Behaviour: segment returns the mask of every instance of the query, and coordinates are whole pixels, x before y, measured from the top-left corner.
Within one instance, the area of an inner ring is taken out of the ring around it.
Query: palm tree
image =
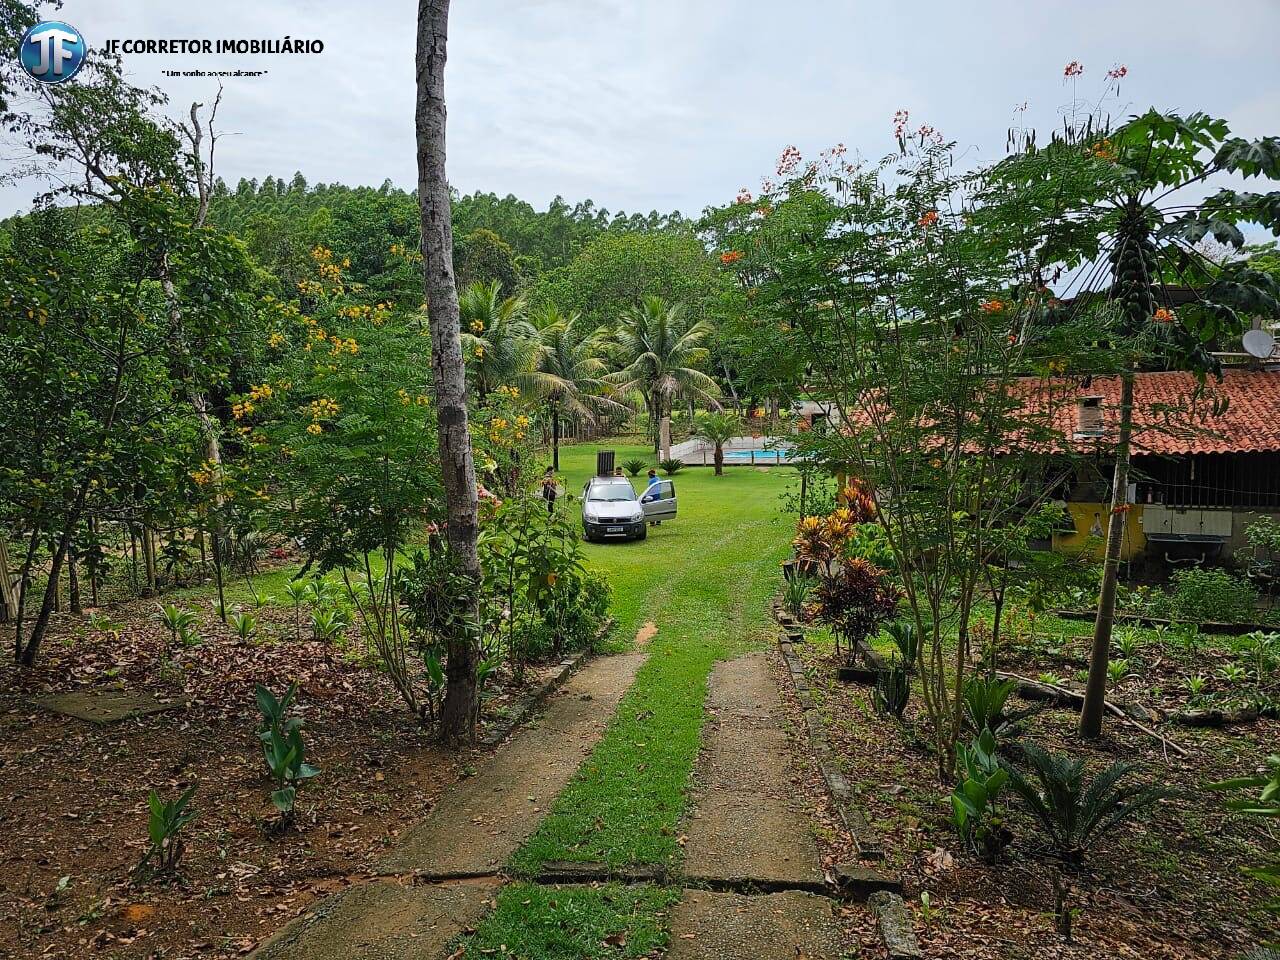
[[[561,314],[555,306],[547,305],[532,318],[540,346],[538,373],[542,376],[536,387],[546,403],[550,420],[554,470],[559,470],[558,451],[561,419],[565,417],[593,423],[598,416],[611,410],[624,410],[624,405],[606,396],[613,388],[603,380],[607,367],[600,356],[599,330],[584,330],[579,313]]]
[[[481,402],[500,385],[511,385],[528,394],[535,394],[540,379],[537,373],[540,346],[535,328],[525,319],[526,301],[520,296],[502,298],[500,281],[490,283],[474,282],[464,289],[458,299],[463,353],[470,358],[469,366],[476,395]]]
[[[714,380],[696,368],[708,360],[709,352],[702,344],[713,332],[705,320],[694,320],[686,315],[681,304],[668,305],[661,297],[649,296],[639,306],[626,311],[620,319],[615,335],[624,363],[623,369],[604,378],[621,392],[639,391],[642,395],[655,428],[655,452],[659,449],[659,424],[670,412],[673,400],[679,398],[699,401],[716,408],[718,388]]]
[[[714,473],[718,476],[723,474],[723,445],[740,434],[742,427],[741,421],[734,413],[726,411],[705,413],[698,418],[694,431],[695,435],[706,440],[714,445]]]

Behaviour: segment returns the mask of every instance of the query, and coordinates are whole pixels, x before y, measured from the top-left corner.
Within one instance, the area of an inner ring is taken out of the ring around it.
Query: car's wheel
[[[636,539],[641,540],[645,540],[647,537],[647,532],[648,528],[647,525],[642,526],[638,535]]]

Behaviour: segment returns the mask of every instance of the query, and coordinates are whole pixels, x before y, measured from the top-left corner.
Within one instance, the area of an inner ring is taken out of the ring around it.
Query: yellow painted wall
[[[1078,553],[1082,550],[1096,559],[1101,560],[1105,550],[1105,539],[1109,513],[1109,504],[1080,502],[1068,502],[1066,506],[1075,528],[1075,533],[1055,533],[1053,539],[1053,550],[1066,553]],[[1128,560],[1143,552],[1146,546],[1146,540],[1142,530],[1143,505],[1132,504],[1126,516],[1124,540],[1121,547],[1121,559]],[[1090,543],[1090,531],[1096,521],[1104,533]]]

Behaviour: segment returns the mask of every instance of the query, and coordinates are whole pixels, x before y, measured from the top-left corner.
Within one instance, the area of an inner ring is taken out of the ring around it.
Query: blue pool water
[[[787,448],[775,448],[771,449],[755,448],[751,449],[725,450],[724,454],[725,460],[746,461],[771,461],[790,458],[792,451]]]

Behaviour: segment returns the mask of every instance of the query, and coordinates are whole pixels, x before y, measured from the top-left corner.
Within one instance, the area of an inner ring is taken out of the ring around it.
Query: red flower
[[[1114,80],[1118,80],[1124,78],[1127,74],[1127,66],[1122,64],[1112,67],[1107,73],[1107,78]]]
[[[918,225],[926,229],[936,224],[939,218],[939,216],[936,210],[930,210],[920,217],[918,221]]]
[[[980,309],[985,313],[991,314],[1000,312],[1004,310],[1005,304],[1000,299],[994,299],[983,301],[979,304]]]
[[[1170,323],[1175,319],[1175,315],[1173,311],[1165,308],[1158,308],[1153,315],[1152,320],[1157,323]]]
[[[1079,61],[1073,60],[1064,68],[1064,78],[1073,78],[1082,75],[1084,71],[1084,67]]]
[[[720,255],[721,264],[730,265],[740,260],[743,256],[742,252],[735,250],[729,250]]]

